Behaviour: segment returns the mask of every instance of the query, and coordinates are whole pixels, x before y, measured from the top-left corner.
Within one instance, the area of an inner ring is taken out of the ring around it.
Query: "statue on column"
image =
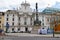
[[[38,5],[37,7],[38,4],[36,2],[36,20],[34,21],[34,25],[41,25],[41,21],[39,21],[38,16]]]

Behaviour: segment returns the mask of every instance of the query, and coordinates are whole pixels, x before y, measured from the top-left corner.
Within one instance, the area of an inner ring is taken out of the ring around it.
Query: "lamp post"
[[[54,32],[55,23],[55,19],[54,17],[54,22],[53,33],[53,37],[55,37]]]
[[[55,32],[54,28],[56,27],[56,19],[55,21],[56,17],[56,14],[54,14],[54,18],[52,19],[54,19],[54,23],[53,32],[53,37],[55,37],[54,32]]]
[[[56,25],[55,26],[56,22],[55,21],[55,17],[57,15],[53,14],[51,14],[51,17],[53,20],[52,21],[53,26],[54,24],[53,28],[53,37],[55,37],[54,32],[54,28]],[[52,15],[53,15],[54,15],[53,18]]]

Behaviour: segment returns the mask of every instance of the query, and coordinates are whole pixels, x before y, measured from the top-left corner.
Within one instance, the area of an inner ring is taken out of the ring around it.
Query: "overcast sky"
[[[39,9],[42,8],[44,8],[48,6],[49,4],[49,8],[50,7],[56,3],[56,2],[60,2],[60,0],[26,0],[27,2],[30,3],[32,9],[33,8],[34,10],[36,1],[38,4]],[[21,3],[25,1],[25,0],[4,0],[0,0],[0,9],[3,10],[3,8],[8,8],[9,9],[12,5],[12,7],[16,7],[21,4]]]

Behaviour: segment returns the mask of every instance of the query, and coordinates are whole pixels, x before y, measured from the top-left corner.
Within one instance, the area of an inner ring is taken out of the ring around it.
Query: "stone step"
[[[37,30],[41,28],[39,27],[34,27],[33,30]]]
[[[31,33],[36,34],[38,34],[38,30],[32,30]]]
[[[40,26],[34,26],[32,31],[30,32],[34,34],[38,34],[38,29],[40,29]]]

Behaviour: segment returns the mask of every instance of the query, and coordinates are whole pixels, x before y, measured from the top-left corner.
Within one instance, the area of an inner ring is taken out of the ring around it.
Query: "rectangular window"
[[[25,20],[24,25],[26,25],[26,17]]]
[[[3,11],[2,14],[3,15],[4,15]]]
[[[13,16],[14,18],[14,13]]]
[[[14,22],[14,17],[13,20]]]
[[[19,19],[20,21],[20,16]]]
[[[32,21],[31,24],[32,26]]]
[[[11,24],[14,25],[14,22]]]
[[[44,18],[44,15],[41,17]]]
[[[44,23],[41,24],[44,26]]]
[[[58,20],[58,16],[56,16],[55,20],[57,21]]]
[[[49,23],[49,18],[47,20]]]
[[[30,24],[32,25],[32,17],[31,20]]]
[[[43,17],[42,20],[43,21],[44,21]]]
[[[31,20],[32,22],[32,17]]]
[[[8,17],[7,20],[8,22]]]
[[[24,22],[24,25],[26,25],[26,22]]]
[[[20,23],[19,24],[20,26]]]
[[[9,16],[7,13],[7,18]]]

